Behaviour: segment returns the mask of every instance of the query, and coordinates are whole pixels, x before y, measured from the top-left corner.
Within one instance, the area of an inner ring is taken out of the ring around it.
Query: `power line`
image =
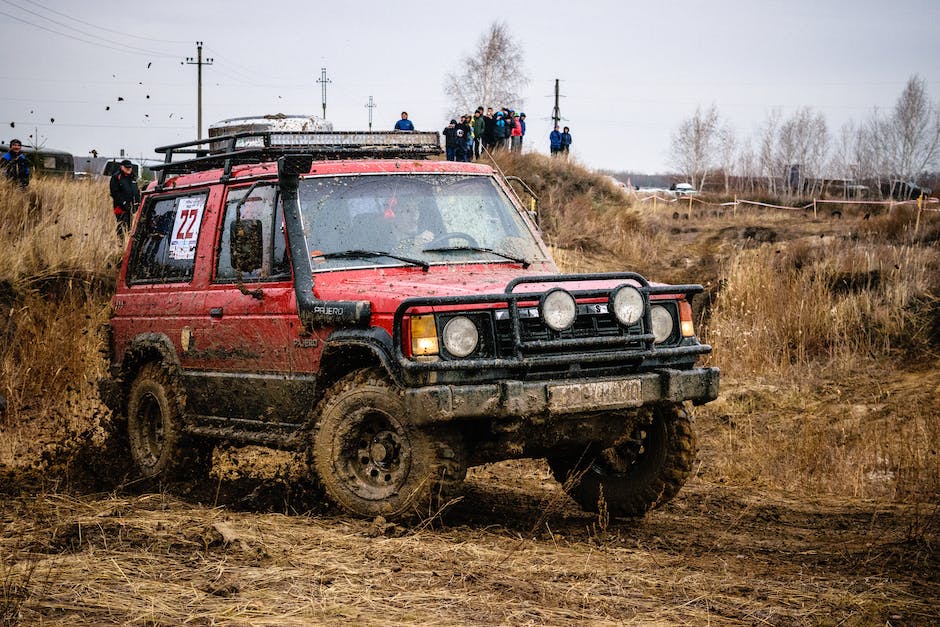
[[[153,54],[141,52],[126,48],[120,48],[95,41],[91,41],[72,35],[65,33],[34,23],[15,15],[0,11],[0,14],[38,29],[71,39],[84,43],[128,54],[133,54],[143,56],[158,56],[172,59],[173,55],[158,53]]]
[[[62,12],[58,11],[33,0],[32,4],[53,13],[82,24],[107,32],[113,33],[134,39],[142,39],[159,43],[180,44],[188,44],[188,41],[174,40],[167,40],[152,38],[135,34],[131,34],[97,25],[77,18]]]
[[[43,15],[39,13],[12,3],[10,0],[1,0],[6,4],[25,12],[62,27],[73,30],[85,36],[100,39],[100,35],[82,30]],[[131,52],[136,51],[140,54],[145,54],[153,56],[163,56],[168,57],[173,56],[161,52],[149,50],[132,46],[118,42],[107,40],[110,43],[125,48],[124,52]],[[66,33],[61,33],[57,31],[50,31],[65,36],[71,36]],[[40,26],[21,19],[19,20],[35,26],[40,27]],[[70,37],[76,38],[74,35]]]

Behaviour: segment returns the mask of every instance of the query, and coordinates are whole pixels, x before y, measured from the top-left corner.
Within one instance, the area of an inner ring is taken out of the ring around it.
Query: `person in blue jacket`
[[[411,120],[408,119],[408,113],[404,111],[401,114],[401,119],[397,121],[394,127],[394,130],[399,131],[414,131],[414,126]]]
[[[565,126],[561,135],[561,145],[560,149],[566,158],[569,152],[570,147],[572,140],[569,127]]]
[[[23,188],[28,187],[30,175],[30,169],[26,156],[22,151],[22,145],[19,139],[11,139],[9,150],[0,157],[0,165],[6,178],[17,183]]]
[[[550,141],[550,153],[554,156],[560,154],[561,150],[562,142],[562,138],[561,134],[559,130],[559,126],[556,124],[553,131],[551,132],[549,137]]]

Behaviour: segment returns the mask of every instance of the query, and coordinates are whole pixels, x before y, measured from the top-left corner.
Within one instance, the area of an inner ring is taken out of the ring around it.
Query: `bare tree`
[[[717,130],[718,165],[723,174],[724,182],[724,192],[726,195],[730,194],[730,181],[737,158],[737,139],[733,128],[728,124],[724,124]]]
[[[703,188],[708,173],[714,164],[719,124],[719,115],[716,106],[712,105],[704,112],[698,106],[694,115],[682,121],[671,139],[671,154],[673,163],[682,174],[687,177],[691,184],[699,189]]]
[[[519,92],[528,83],[523,66],[523,53],[521,47],[515,42],[504,23],[494,22],[480,38],[474,51],[461,59],[457,69],[446,76],[444,91],[453,104],[452,114],[471,112],[479,106],[521,106]]]
[[[889,175],[907,181],[916,181],[921,174],[935,163],[940,149],[940,112],[930,100],[927,93],[926,81],[915,74],[910,78],[898,99],[890,116],[874,125],[888,158]]]
[[[784,188],[789,193],[802,193],[807,181],[812,181],[811,193],[814,191],[824,167],[829,145],[827,125],[824,116],[808,107],[804,107],[799,109],[789,118],[782,123],[779,128],[776,148],[778,164],[784,164],[785,183]]]
[[[777,152],[775,149],[780,121],[780,113],[779,109],[773,109],[768,115],[760,130],[758,161],[761,175],[765,177],[767,182],[766,186],[769,194],[777,194],[777,179],[784,174],[784,164],[778,162]]]

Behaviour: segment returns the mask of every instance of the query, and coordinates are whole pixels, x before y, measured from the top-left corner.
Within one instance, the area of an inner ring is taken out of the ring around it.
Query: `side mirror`
[[[262,267],[263,248],[262,225],[261,220],[253,219],[244,219],[234,221],[230,235],[230,247],[232,264],[233,268],[241,272],[251,272]]]

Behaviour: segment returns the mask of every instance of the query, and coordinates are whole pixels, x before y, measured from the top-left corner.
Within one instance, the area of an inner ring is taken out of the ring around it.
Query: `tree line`
[[[940,153],[940,107],[930,100],[925,80],[914,74],[907,82],[893,107],[885,111],[875,110],[861,122],[849,121],[833,134],[823,114],[810,107],[802,107],[785,117],[778,108],[769,114],[753,137],[739,138],[714,105],[706,108],[698,107],[693,115],[682,120],[672,135],[670,150],[672,164],[682,176],[699,189],[726,193],[765,193],[778,196],[814,196],[828,193],[848,196],[916,194],[919,187],[930,181]]]

